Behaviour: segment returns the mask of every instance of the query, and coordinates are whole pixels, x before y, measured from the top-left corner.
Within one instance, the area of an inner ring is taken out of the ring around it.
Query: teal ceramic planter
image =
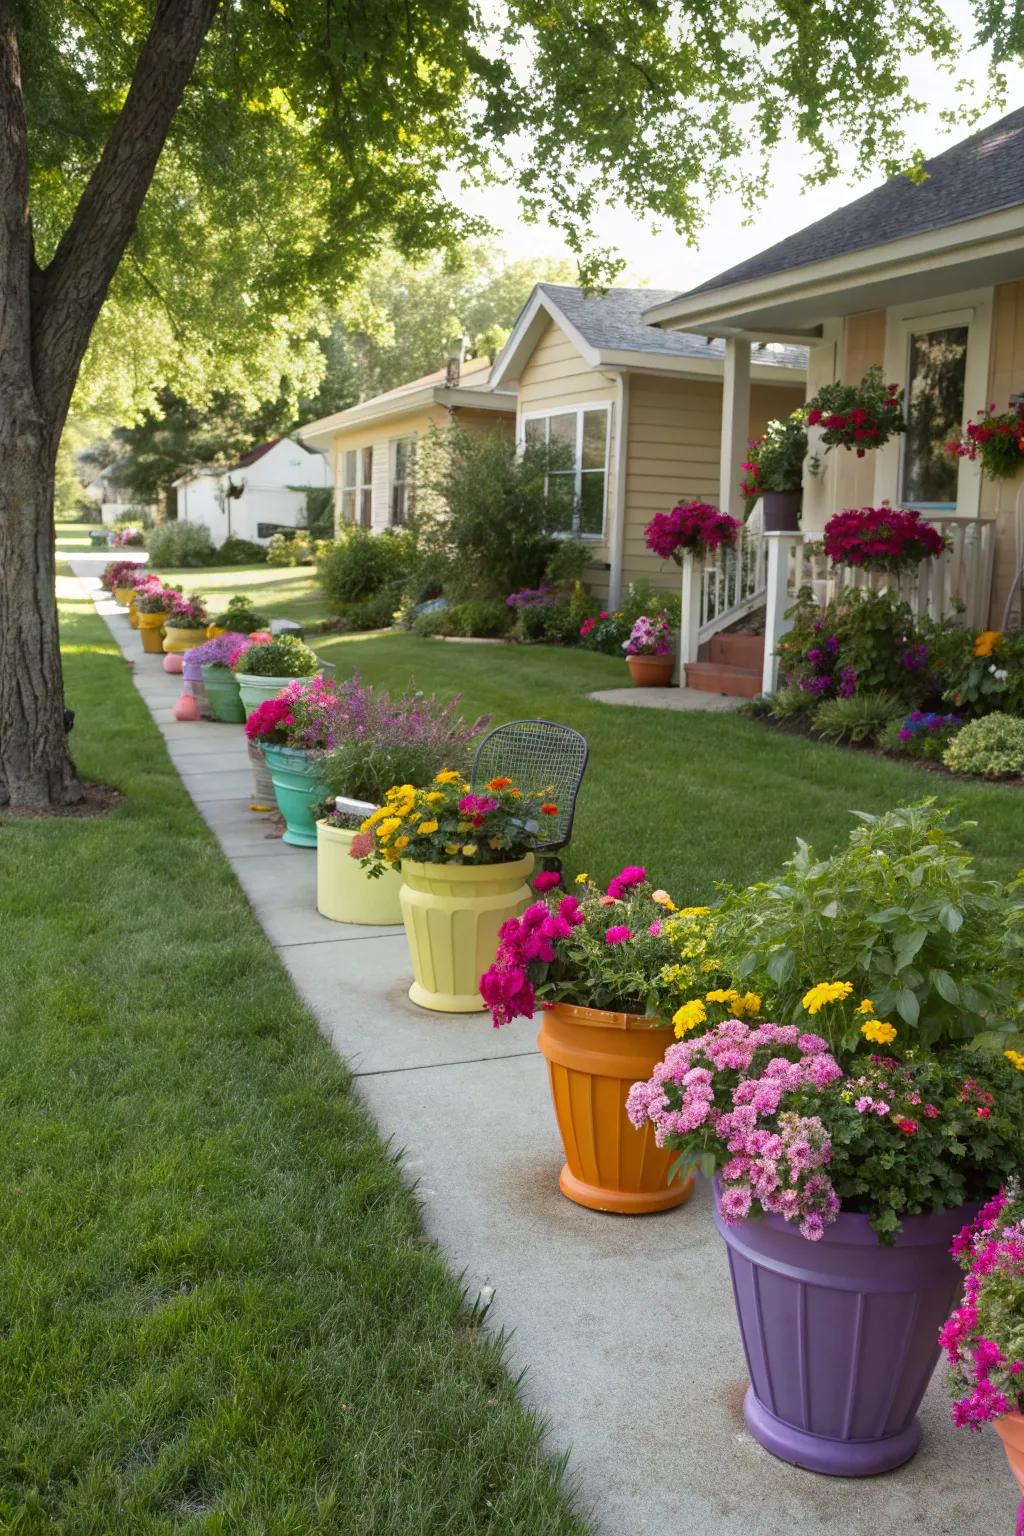
[[[244,723],[246,715],[240,696],[237,677],[228,667],[203,665],[201,669],[202,679],[211,710],[218,720],[228,723]]]
[[[282,840],[292,845],[313,848],[317,847],[317,835],[314,811],[327,797],[328,791],[316,776],[318,764],[312,754],[300,749],[263,744],[261,749],[272,779],[276,800],[287,827]]]

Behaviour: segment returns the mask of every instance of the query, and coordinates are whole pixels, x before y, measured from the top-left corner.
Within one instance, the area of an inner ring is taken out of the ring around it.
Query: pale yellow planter
[[[189,649],[202,645],[206,638],[206,626],[192,628],[170,627],[166,628],[163,643],[164,652],[170,654],[183,653]]]
[[[397,871],[391,870],[371,880],[349,852],[356,831],[332,826],[325,821],[317,821],[317,908],[321,915],[335,922],[371,925],[400,925],[403,919],[399,901],[401,878]]]
[[[130,603],[135,594],[135,588],[128,586],[118,586],[113,589],[113,595],[116,602],[121,605],[127,607]]]
[[[415,1004],[432,1011],[460,1013],[479,1012],[485,1007],[479,992],[479,979],[495,958],[500,925],[523,910],[532,898],[527,882],[535,862],[532,853],[514,862],[483,865],[431,864],[402,860],[400,902],[415,978],[408,995]]]
[[[131,627],[137,631],[139,628],[139,616],[136,607],[135,596],[133,592],[133,597],[129,604],[128,618]]]

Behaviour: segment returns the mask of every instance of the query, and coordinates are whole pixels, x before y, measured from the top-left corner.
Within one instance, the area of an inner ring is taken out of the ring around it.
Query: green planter
[[[278,806],[287,826],[283,840],[294,846],[316,848],[317,835],[314,811],[327,797],[328,791],[317,777],[318,762],[311,753],[301,749],[269,745],[263,745],[261,750],[270,773]]]
[[[271,677],[240,672],[236,674],[240,695],[246,718],[264,701],[275,698],[287,685],[295,681],[306,682],[312,681],[309,677],[296,678],[292,677]],[[316,670],[327,681],[335,676],[335,663],[321,663]]]
[[[207,699],[214,716],[219,720],[228,723],[245,723],[246,713],[239,692],[238,679],[229,668],[217,665],[202,665],[201,671]]]

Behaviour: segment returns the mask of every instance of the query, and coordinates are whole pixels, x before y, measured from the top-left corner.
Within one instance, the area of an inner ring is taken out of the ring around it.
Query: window
[[[400,526],[405,523],[412,508],[414,492],[413,479],[416,439],[414,435],[395,440],[391,443],[392,467],[390,501],[390,516],[392,525]]]
[[[373,447],[368,447],[358,450],[347,450],[344,455],[341,513],[343,522],[350,524],[358,523],[365,528],[370,528],[372,520],[372,497]]]
[[[907,431],[903,445],[901,501],[906,505],[924,508],[956,510],[959,460],[945,452],[943,447],[963,421],[968,338],[968,326],[959,325],[933,330],[916,330],[909,332],[909,362],[907,392]]]
[[[524,440],[527,445],[547,445],[551,455],[547,479],[547,494],[554,532],[600,538],[604,530],[606,495],[609,411],[606,406],[580,407],[549,415],[531,415],[524,420]]]

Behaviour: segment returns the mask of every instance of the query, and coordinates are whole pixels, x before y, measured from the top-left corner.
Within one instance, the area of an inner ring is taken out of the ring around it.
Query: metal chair
[[[478,793],[493,777],[506,776],[513,779],[523,790],[546,792],[559,807],[558,816],[550,818],[550,835],[541,846],[544,857],[567,845],[570,840],[576,801],[588,760],[588,745],[583,735],[569,726],[541,719],[527,719],[507,723],[495,728],[484,737],[476,751],[471,776],[472,789]]]

